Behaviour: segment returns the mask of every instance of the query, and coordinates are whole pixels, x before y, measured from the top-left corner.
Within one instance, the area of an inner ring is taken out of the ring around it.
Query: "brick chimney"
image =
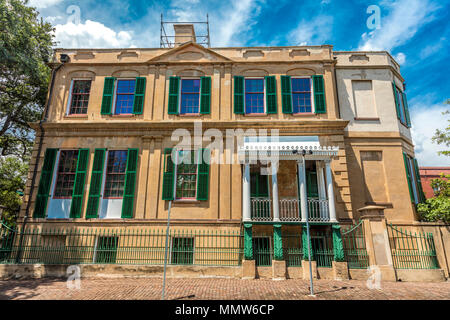
[[[177,47],[186,42],[191,41],[196,42],[196,39],[195,32],[193,24],[176,24],[174,25],[175,35],[175,41],[174,46]]]

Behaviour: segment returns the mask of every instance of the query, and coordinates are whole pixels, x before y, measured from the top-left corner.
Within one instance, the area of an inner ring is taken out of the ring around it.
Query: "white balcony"
[[[274,221],[272,198],[251,197],[251,221],[259,222],[270,221]],[[301,222],[302,218],[300,210],[301,207],[300,200],[291,198],[279,199],[279,221],[288,222]],[[311,198],[307,200],[309,221],[312,222],[326,222],[330,221],[330,217],[327,199],[317,199]]]

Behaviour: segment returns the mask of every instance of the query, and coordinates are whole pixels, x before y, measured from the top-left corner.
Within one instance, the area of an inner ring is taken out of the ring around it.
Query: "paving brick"
[[[316,297],[309,297],[309,282],[304,280],[283,280],[279,281],[267,280],[209,279],[167,279],[166,295],[167,299],[222,299],[226,300],[243,299],[281,299],[286,300],[319,299],[345,300],[358,299],[364,300],[397,299],[450,300],[450,282],[431,283],[381,282],[381,289],[368,289],[365,281],[347,280],[343,281],[323,280],[314,281]],[[48,299],[63,300],[100,300],[107,299],[118,300],[127,299],[145,300],[161,299],[162,279],[156,278],[113,278],[81,279],[81,289],[68,289],[65,279],[52,279],[46,278],[31,280],[8,280],[0,281],[0,299],[23,299],[44,300]]]

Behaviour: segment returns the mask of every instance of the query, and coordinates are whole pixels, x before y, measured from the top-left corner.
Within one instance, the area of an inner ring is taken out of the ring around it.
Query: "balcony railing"
[[[261,198],[253,197],[251,200],[251,217],[252,221],[273,221],[272,202],[271,198]],[[280,221],[293,222],[297,222],[301,221],[300,204],[300,200],[293,198],[285,198],[279,200],[279,217]],[[330,219],[327,199],[317,199],[311,198],[307,200],[309,216],[309,221],[314,222],[325,222],[330,221]]]
[[[251,200],[251,217],[252,221],[271,221],[273,220],[272,211],[272,200],[269,198],[256,197],[252,197]]]
[[[294,198],[295,199],[281,199],[280,198],[279,203],[280,221],[301,221],[301,217],[300,213],[299,208],[300,203],[299,200]]]

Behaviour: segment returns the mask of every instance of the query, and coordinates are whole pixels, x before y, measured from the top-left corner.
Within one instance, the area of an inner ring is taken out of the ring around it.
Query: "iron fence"
[[[357,224],[348,226],[347,228],[343,228],[341,232],[343,244],[345,260],[347,261],[349,268],[356,269],[367,269],[369,266],[369,258],[367,252],[366,245],[363,222],[361,220]]]
[[[316,231],[312,233],[311,237],[311,241],[312,247],[311,245],[312,256],[316,261],[317,267],[332,267],[332,262],[334,259],[333,245],[333,241],[332,236],[330,232]]]
[[[3,227],[0,232],[0,263],[5,264],[19,263],[24,264],[94,264],[98,263],[115,264],[137,264],[158,265],[164,263],[165,240],[166,235],[165,230],[141,228],[137,229],[112,229],[82,228],[65,230],[55,229],[43,229],[36,227],[28,228],[23,232]],[[240,265],[243,258],[243,236],[240,231],[216,230],[212,231],[192,230],[171,230],[169,236],[168,264],[236,266]],[[21,236],[23,238],[21,246],[19,244]]]
[[[301,233],[294,234],[282,234],[283,254],[283,260],[285,260],[288,267],[300,266],[302,265],[303,253]]]
[[[388,224],[388,231],[394,268],[399,269],[435,269],[439,268],[433,237],[432,233],[418,232],[413,232]]]

